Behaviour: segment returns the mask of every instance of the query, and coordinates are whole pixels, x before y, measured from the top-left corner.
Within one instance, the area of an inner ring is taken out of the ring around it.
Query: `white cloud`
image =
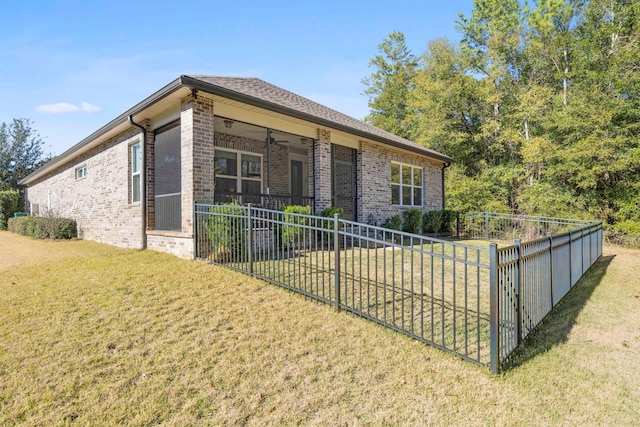
[[[83,101],[80,106],[64,102],[52,104],[45,104],[37,106],[35,110],[37,112],[48,114],[59,114],[79,112],[96,112],[101,111],[101,107],[93,105]]]
[[[80,108],[82,111],[89,112],[99,112],[101,109],[101,107],[92,105],[88,103],[83,101],[81,104]]]

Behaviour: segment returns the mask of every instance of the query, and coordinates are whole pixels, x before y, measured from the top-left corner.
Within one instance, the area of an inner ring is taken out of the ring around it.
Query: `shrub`
[[[422,231],[425,233],[449,233],[453,231],[454,223],[456,220],[456,212],[452,210],[433,210],[431,211],[425,212],[422,218]]]
[[[8,229],[12,232],[40,239],[70,239],[76,237],[77,233],[77,229],[76,222],[72,219],[49,217],[23,216],[25,217],[10,218],[8,222]]]
[[[338,214],[341,219],[344,213],[343,209],[338,207],[329,207],[327,208],[326,208],[320,212],[320,216],[324,217],[333,218],[335,214]]]
[[[6,191],[0,191],[0,230],[7,229],[7,221],[13,217],[14,213],[18,211],[19,207],[19,202],[20,198],[18,192],[14,190],[8,190]]]
[[[417,209],[410,209],[403,212],[404,226],[403,224],[402,230],[406,232],[416,234],[420,233],[421,229],[422,212]]]
[[[400,230],[402,222],[400,215],[392,215],[394,216],[387,217],[384,221],[381,226],[388,229],[395,230]]]
[[[448,233],[454,231],[454,224],[456,220],[456,212],[452,210],[446,209],[442,211],[442,223],[439,232],[444,233]]]
[[[283,244],[288,246],[302,240],[306,230],[303,226],[309,224],[309,218],[292,214],[311,215],[311,207],[309,206],[289,205],[282,208],[283,213],[279,215],[282,224],[276,223],[274,228],[274,232],[278,240],[278,244]]]
[[[245,259],[246,236],[247,230],[247,213],[246,208],[236,203],[231,204],[211,206],[208,211],[212,214],[204,225],[208,238],[211,243],[212,252],[214,261],[222,263],[227,262],[237,262]]]
[[[609,242],[623,245],[635,248],[640,248],[640,222],[634,221],[622,221],[612,226],[607,226],[605,229],[605,236]]]
[[[342,208],[336,207],[328,207],[320,212],[319,216],[327,218],[333,218],[336,213],[340,219],[344,212]],[[334,221],[324,221],[325,227],[329,231],[322,233],[324,240],[330,244],[332,243],[333,239]],[[319,238],[317,233],[316,237]]]
[[[422,228],[424,233],[438,233],[442,227],[443,219],[443,211],[439,210],[433,210],[424,213],[422,220]]]

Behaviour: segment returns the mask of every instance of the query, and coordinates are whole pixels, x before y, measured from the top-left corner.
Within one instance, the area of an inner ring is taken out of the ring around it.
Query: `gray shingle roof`
[[[413,151],[440,160],[448,162],[453,161],[449,157],[411,141],[390,133],[306,98],[257,78],[228,77],[199,75],[182,76],[184,84],[196,83],[187,81],[192,80],[203,83],[199,88],[208,92],[216,93],[222,90],[221,96],[232,96],[237,93],[238,100],[278,111],[317,123],[330,126],[380,142]]]

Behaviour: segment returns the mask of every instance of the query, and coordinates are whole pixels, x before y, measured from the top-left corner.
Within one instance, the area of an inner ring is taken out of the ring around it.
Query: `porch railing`
[[[235,203],[243,205],[251,204],[256,207],[261,207],[266,209],[279,210],[288,205],[293,205],[310,206],[313,213],[314,202],[314,198],[306,196],[277,195],[236,193],[215,191],[214,200],[216,204],[222,204]]]

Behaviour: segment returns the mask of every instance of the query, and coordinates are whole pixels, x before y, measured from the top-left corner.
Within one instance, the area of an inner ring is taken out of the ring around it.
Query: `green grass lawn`
[[[513,360],[511,368],[501,376],[376,325],[247,276],[201,262],[183,260],[155,252],[126,250],[84,241],[58,242],[38,241],[0,231],[0,424],[7,425],[148,425],[293,424],[316,425],[638,425],[640,411],[640,251],[606,246],[604,256],[571,292]]]

